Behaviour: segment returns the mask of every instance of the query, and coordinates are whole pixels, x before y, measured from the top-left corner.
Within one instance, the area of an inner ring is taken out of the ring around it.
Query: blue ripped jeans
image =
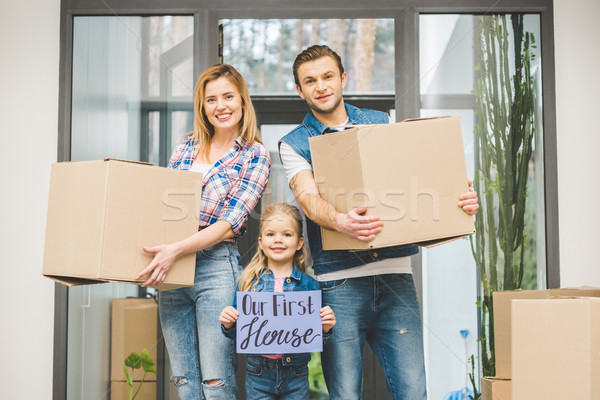
[[[236,290],[236,280],[241,272],[241,261],[236,245],[228,242],[223,242],[196,253],[195,286],[160,292],[159,297],[159,309],[161,324],[171,364],[173,382],[177,389],[180,400],[188,400],[237,399],[238,390],[235,378],[235,369],[237,360],[233,341],[223,336],[218,318],[222,309],[231,304]],[[217,380],[217,384],[207,385],[206,381]]]
[[[332,308],[336,317],[336,324],[331,337],[324,345],[322,364],[324,375],[331,400],[359,400],[362,391],[363,344],[367,341],[380,362],[384,372],[387,390],[395,400],[426,400],[426,387],[421,316],[412,274],[388,274],[335,281],[321,282],[323,302]]]

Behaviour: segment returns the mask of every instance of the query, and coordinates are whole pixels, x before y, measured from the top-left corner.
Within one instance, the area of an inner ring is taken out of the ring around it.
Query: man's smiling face
[[[303,63],[298,69],[298,78],[301,86],[296,86],[297,91],[301,98],[303,98],[314,112],[321,114],[327,114],[332,113],[340,107],[342,107],[343,89],[346,85],[347,79],[346,73],[340,74],[338,66],[334,59],[328,56],[324,56],[315,60]]]

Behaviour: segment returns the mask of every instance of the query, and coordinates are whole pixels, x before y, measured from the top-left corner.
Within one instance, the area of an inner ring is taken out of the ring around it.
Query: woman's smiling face
[[[222,131],[224,132],[234,130],[239,134],[239,124],[242,118],[243,113],[242,100],[240,93],[232,82],[226,77],[222,76],[217,79],[207,82],[205,89],[205,96],[203,102],[204,111],[210,123],[214,128],[215,133]]]

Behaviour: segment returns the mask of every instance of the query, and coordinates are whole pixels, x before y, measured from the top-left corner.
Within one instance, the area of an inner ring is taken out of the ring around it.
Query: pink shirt
[[[280,277],[275,277],[274,280],[274,292],[283,292],[283,285],[286,278],[287,277],[284,276]],[[282,358],[282,354],[275,354],[271,355],[264,355],[262,356],[271,359],[278,359]]]

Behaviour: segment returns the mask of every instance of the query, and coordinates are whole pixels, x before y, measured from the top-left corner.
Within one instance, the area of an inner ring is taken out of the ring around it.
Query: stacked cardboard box
[[[111,393],[110,400],[128,400],[129,398],[127,383],[118,381],[111,381],[111,386],[110,391]],[[154,381],[150,382],[144,382],[136,398],[142,400],[156,400],[156,389],[157,383]],[[137,389],[138,382],[134,382],[134,390],[138,390]],[[169,399],[177,399],[172,397]]]
[[[508,379],[504,379],[492,377],[483,377],[481,381],[481,394],[483,400],[511,400],[511,381]]]
[[[139,353],[144,349],[148,349],[151,359],[156,362],[157,346],[158,305],[154,299],[140,298],[126,298],[112,300],[111,354],[111,399],[127,399],[127,390],[126,377],[124,371],[124,360],[133,352]],[[156,374],[148,373],[145,378],[140,393],[146,393],[138,398],[145,399],[156,399]],[[134,382],[134,387],[136,390],[144,374],[142,368],[133,371],[132,378]]]
[[[482,400],[506,400],[539,399],[547,400],[573,398],[588,400],[600,398],[600,382],[591,378],[600,375],[600,289],[588,287],[528,291],[519,290],[498,292],[493,293],[496,372],[496,378],[482,378],[482,387],[492,388],[486,393],[482,392]],[[508,392],[499,392],[507,386],[513,386]]]
[[[196,232],[198,227],[198,212],[201,195],[202,175],[197,173],[167,169],[143,163],[107,159],[94,161],[56,163],[52,166],[43,269],[44,275],[67,285],[113,282],[140,283],[147,280],[143,278],[136,281],[134,277],[150,263],[152,255],[144,253],[142,247],[178,241]],[[178,258],[159,288],[167,289],[194,285],[195,253]]]
[[[459,196],[468,191],[466,167],[459,117],[441,117],[432,119],[410,120],[393,124],[359,126],[342,131],[314,137],[309,139],[315,178],[321,196],[339,211],[347,212],[356,207],[367,207],[366,215],[378,215],[384,223],[382,230],[372,242],[363,242],[338,232],[322,229],[323,246],[324,250],[343,249],[366,249],[413,243],[424,246],[439,244],[474,233],[473,218],[462,211],[457,205]]]

